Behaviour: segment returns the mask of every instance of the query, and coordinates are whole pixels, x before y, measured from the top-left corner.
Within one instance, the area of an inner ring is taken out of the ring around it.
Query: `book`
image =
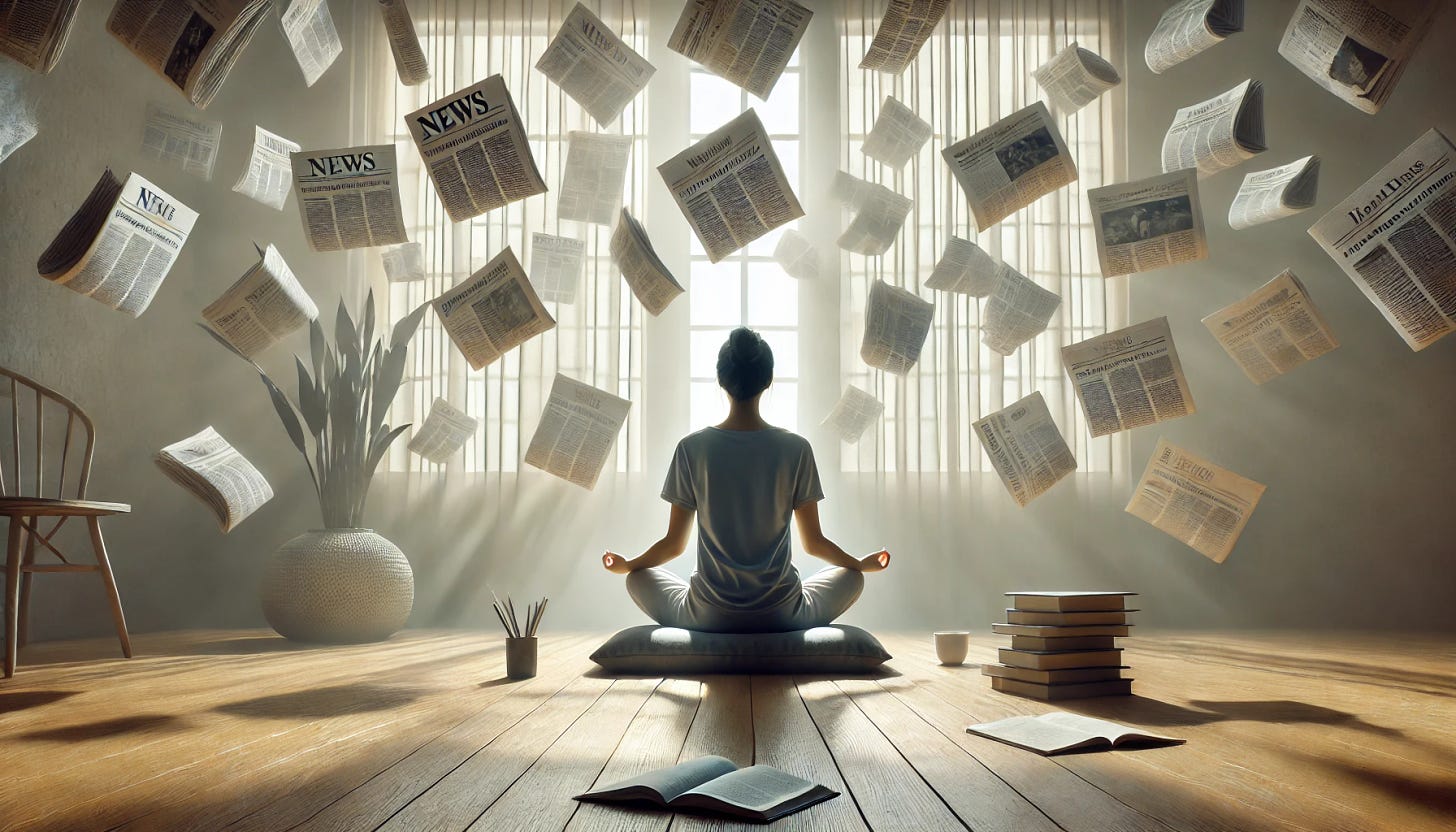
[[[1121,666],[1121,649],[1047,652],[1038,652],[999,648],[998,659],[1002,664],[1042,670],[1072,668]]]
[[[1067,591],[1012,591],[1004,594],[1012,599],[1011,606],[1019,610],[1056,612],[1105,611],[1124,610],[1124,598],[1138,593],[1116,591],[1073,592]]]
[[[1019,635],[1013,635],[1011,639],[1011,649],[1041,652],[1050,652],[1074,650],[1107,650],[1115,647],[1115,636],[1096,636],[1046,637]]]
[[[1126,637],[1131,625],[1095,625],[1073,626],[1024,625],[1000,623],[993,623],[992,628],[994,633],[1002,635],[1048,637],[1076,637],[1097,636]]]
[[[770,766],[758,765],[740,768],[726,758],[710,755],[649,772],[574,797],[578,801],[647,804],[668,809],[699,811],[767,823],[840,795],[837,791],[799,778]]]
[[[1028,611],[1006,608],[1007,624],[1058,626],[1114,625],[1123,625],[1127,623],[1126,614],[1137,610],[1100,611],[1084,612],[1050,612]]]
[[[1121,679],[1121,671],[1128,666],[1083,667],[1047,670],[985,663],[982,667],[982,674],[986,676],[1004,678],[1040,684],[1055,684],[1097,682]]]
[[[1169,745],[1183,744],[1185,740],[1157,734],[1104,720],[1065,712],[1053,712],[1034,716],[1018,716],[967,727],[966,732],[989,738],[1044,755],[1049,755],[1079,750],[1107,750],[1122,746]]]
[[[1041,684],[997,677],[992,677],[992,686],[995,691],[1014,694],[1044,700],[1055,700],[1131,694],[1131,679],[1126,679],[1087,683]]]

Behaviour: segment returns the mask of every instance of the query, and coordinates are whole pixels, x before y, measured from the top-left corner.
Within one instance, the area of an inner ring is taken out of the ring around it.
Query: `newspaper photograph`
[[[388,248],[381,252],[381,258],[387,281],[391,283],[411,282],[427,279],[427,274],[423,246],[417,242],[407,242],[400,245]]]
[[[1019,507],[1023,507],[1077,469],[1077,461],[1054,421],[1040,392],[1034,392],[1020,400],[973,423],[973,429],[983,448],[1006,488]]]
[[[432,305],[451,340],[462,353],[473,370],[479,370],[499,359],[506,352],[555,327],[556,322],[542,304],[511,248],[507,246],[504,250],[459,286],[451,289],[432,301]]]
[[[890,167],[901,168],[911,159],[915,157],[933,134],[932,125],[914,113],[911,109],[888,95],[881,106],[871,129],[862,143],[861,151],[868,157]]]
[[[1200,179],[1237,165],[1266,150],[1263,110],[1263,87],[1259,81],[1247,80],[1227,92],[1201,103],[1178,109],[1162,145],[1162,169],[1166,173],[1186,168],[1197,168]]]
[[[988,254],[973,242],[952,235],[947,243],[941,258],[935,265],[925,284],[927,288],[983,298],[989,296],[996,287],[1002,270],[1011,268]]]
[[[0,62],[0,162],[4,162],[7,158],[37,135],[38,126],[35,114],[35,103],[22,70]]]
[[[917,362],[929,332],[934,314],[934,304],[905,289],[892,286],[882,280],[876,280],[869,293],[866,307],[865,326],[860,355],[868,366],[902,376],[906,375]]]
[[[885,408],[884,404],[869,393],[853,385],[848,385],[841,397],[821,424],[835,434],[844,442],[852,444],[859,442],[867,430],[880,420]]]
[[[982,344],[992,351],[1004,356],[1010,356],[1021,346],[1045,331],[1063,301],[1059,295],[1046,289],[1003,262],[998,264],[996,284],[987,301],[982,326]]]
[[[1266,489],[1264,485],[1234,473],[1160,438],[1159,442],[1132,497],[1125,510],[1218,563],[1224,562],[1233,549]]]
[[[1075,181],[1079,175],[1062,136],[1045,104],[1039,101],[942,150],[942,155],[968,199],[978,231],[983,231],[1041,197]]]
[[[459,222],[548,190],[531,153],[524,126],[501,75],[497,74],[407,115],[405,121],[430,175],[431,180],[451,220]]]
[[[1227,353],[1254,383],[1261,385],[1337,348],[1339,344],[1330,326],[1313,302],[1301,281],[1288,269],[1244,298],[1202,319],[1204,324]]]
[[[1080,46],[1074,41],[1033,72],[1032,77],[1046,94],[1051,110],[1059,115],[1070,115],[1080,110],[1122,82],[1122,76],[1112,64],[1092,51]]]
[[[858,68],[893,74],[901,74],[916,57],[936,26],[944,16],[948,5],[948,0],[890,0],[885,13],[881,19],[869,47]]]
[[[123,183],[107,168],[87,198],[40,257],[36,266],[41,276],[134,317],[140,316],[152,301],[192,231],[199,215],[135,172]]]
[[[311,87],[333,63],[342,52],[342,46],[326,0],[292,0],[286,11],[282,12],[281,19],[283,31],[303,74],[306,86]]]
[[[178,88],[199,109],[205,108],[218,93],[235,63],[271,10],[271,0],[117,0],[107,21],[107,30],[147,65]]]
[[[401,211],[396,153],[394,144],[293,152],[291,156],[294,187],[306,236],[312,249],[319,252],[400,244],[407,239]]]
[[[668,47],[762,100],[767,100],[802,38],[812,17],[812,12],[793,0],[687,0],[668,42]]]
[[[389,43],[400,83],[406,86],[418,86],[431,78],[429,66],[405,0],[378,0],[387,39]]]
[[[81,0],[12,0],[0,4],[0,53],[33,71],[48,74],[59,61]]]
[[[1324,89],[1364,113],[1376,114],[1388,99],[1430,27],[1441,4],[1435,0],[1300,0],[1278,47],[1279,54]]]
[[[624,206],[609,245],[610,257],[638,301],[655,318],[684,290],[655,252],[643,227]]]
[[[269,244],[265,250],[259,252],[260,260],[215,301],[203,309],[202,316],[208,327],[250,360],[318,317],[318,309],[273,244]]]
[[[853,211],[853,216],[835,243],[840,249],[868,256],[882,255],[893,245],[913,207],[913,200],[877,183],[870,182],[840,171],[836,173],[834,188],[836,196]]]
[[[579,1],[567,15],[562,25],[535,66],[603,127],[610,125],[646,86],[656,70],[648,61],[630,47]]]
[[[1164,12],[1145,46],[1145,61],[1150,70],[1157,75],[1222,42],[1228,36],[1242,31],[1244,22],[1244,0],[1182,0]]]
[[[302,150],[300,145],[255,125],[255,138],[248,163],[232,190],[279,211],[283,210],[293,183],[293,170],[292,155]]]
[[[585,242],[577,239],[538,232],[533,232],[532,239],[530,278],[540,298],[545,302],[574,303],[585,265]]]
[[[1415,352],[1426,348],[1456,328],[1456,149],[1441,131],[1432,128],[1308,230],[1312,237],[1355,283]]]
[[[222,135],[223,123],[195,118],[152,102],[146,110],[141,150],[143,156],[176,165],[186,172],[210,182],[212,177]]]
[[[1073,383],[1091,434],[1094,438],[1193,414],[1196,409],[1172,336],[1167,317],[1161,317],[1062,347],[1063,363]]]
[[[1320,161],[1318,156],[1310,155],[1289,164],[1263,171],[1252,172],[1246,175],[1230,207],[1228,220],[1231,228],[1238,230],[1290,216],[1311,208],[1317,198]]]
[[[425,420],[408,444],[407,450],[420,456],[437,465],[443,465],[464,446],[477,430],[478,420],[438,396],[434,401]]]
[[[1198,194],[1197,171],[1189,168],[1131,182],[1090,189],[1088,193],[1101,270],[1105,277],[1137,273],[1208,258],[1208,247]]]
[[[567,153],[558,196],[558,219],[612,226],[622,205],[629,159],[633,137],[628,135],[602,134],[570,130]]]
[[[271,486],[255,467],[209,425],[198,434],[163,448],[153,458],[164,475],[200,500],[214,513],[221,531],[227,534],[274,496]]]
[[[786,274],[797,279],[810,280],[817,279],[819,275],[819,251],[804,235],[794,229],[787,229],[781,236],[774,249],[773,258]]]
[[[593,490],[602,472],[611,460],[614,444],[631,408],[632,402],[557,373],[539,423],[524,457],[526,463],[587,490]]]

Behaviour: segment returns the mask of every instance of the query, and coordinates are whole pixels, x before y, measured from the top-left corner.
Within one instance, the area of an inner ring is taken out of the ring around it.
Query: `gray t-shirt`
[[[780,428],[738,432],[709,426],[679,441],[661,496],[669,502],[698,512],[698,561],[691,582],[694,591],[707,603],[729,609],[766,609],[785,602],[800,592],[799,576],[791,561],[790,521],[795,508],[824,498],[811,446],[805,438]]]

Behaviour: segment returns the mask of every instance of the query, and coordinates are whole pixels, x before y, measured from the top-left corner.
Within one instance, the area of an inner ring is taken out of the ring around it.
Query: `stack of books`
[[[1138,610],[1125,609],[1125,598],[1137,594],[1130,592],[1017,591],[1005,593],[1012,599],[1005,623],[993,624],[993,633],[1012,636],[1011,647],[998,649],[999,664],[982,665],[983,675],[990,676],[993,690],[1047,700],[1131,694],[1131,678],[1123,678],[1122,649],[1115,646],[1115,638],[1128,636],[1127,614]]]

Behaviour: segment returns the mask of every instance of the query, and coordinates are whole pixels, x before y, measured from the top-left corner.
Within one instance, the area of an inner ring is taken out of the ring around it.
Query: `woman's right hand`
[[[627,559],[613,552],[607,551],[602,557],[602,562],[605,569],[616,574],[628,574],[631,570],[629,565]]]
[[[859,560],[859,571],[864,572],[874,572],[881,571],[888,567],[890,560],[890,553],[886,550],[883,550],[864,557]]]

